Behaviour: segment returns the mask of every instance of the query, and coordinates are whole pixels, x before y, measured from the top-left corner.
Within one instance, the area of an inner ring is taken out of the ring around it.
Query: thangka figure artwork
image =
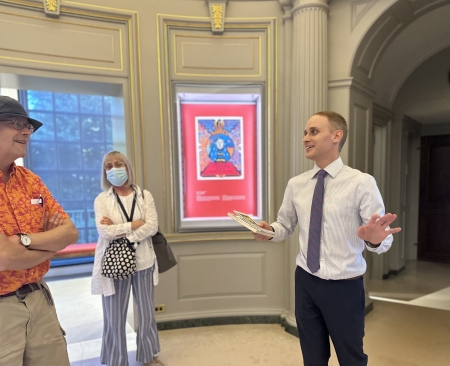
[[[243,132],[242,117],[196,117],[197,163],[197,179],[244,179],[243,160]]]

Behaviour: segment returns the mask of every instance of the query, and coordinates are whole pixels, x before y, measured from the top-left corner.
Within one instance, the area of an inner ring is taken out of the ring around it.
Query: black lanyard
[[[130,217],[128,215],[117,193],[114,191],[115,194],[120,207],[122,210],[128,222],[132,222],[133,217],[136,204],[136,192],[134,191],[133,203],[132,205]]]

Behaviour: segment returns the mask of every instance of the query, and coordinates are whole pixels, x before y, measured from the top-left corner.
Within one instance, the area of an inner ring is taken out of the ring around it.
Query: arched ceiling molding
[[[407,78],[396,95],[392,108],[396,113],[405,114],[424,125],[432,124],[445,123],[450,124],[450,90],[448,76],[450,64],[450,46],[429,58],[418,66]]]
[[[400,90],[410,75],[421,65],[427,60],[441,51],[450,47],[450,4],[444,7],[441,7],[425,14],[412,23],[393,40],[380,59],[374,72],[372,82],[373,87],[377,92],[376,101],[381,104],[389,108],[393,105]]]
[[[426,14],[436,9],[450,5],[450,0],[400,0],[393,5],[379,17],[369,29],[362,39],[353,59],[351,70],[351,76],[368,85],[372,85],[374,74],[381,59],[388,48],[395,39],[412,23]],[[400,62],[399,67],[403,66]]]

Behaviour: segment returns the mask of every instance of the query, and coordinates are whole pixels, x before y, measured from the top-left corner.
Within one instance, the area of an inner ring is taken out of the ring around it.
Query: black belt
[[[33,292],[33,291],[41,289],[41,286],[37,283],[32,283],[28,284],[25,284],[16,290],[12,292],[1,295],[0,296],[1,298],[15,295],[19,298],[23,298],[26,294]]]

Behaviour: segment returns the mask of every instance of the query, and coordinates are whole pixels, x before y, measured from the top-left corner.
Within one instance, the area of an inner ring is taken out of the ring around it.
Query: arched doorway
[[[398,219],[394,226],[403,226],[403,231],[396,236],[394,244],[390,251],[384,256],[368,258],[370,266],[369,272],[372,278],[380,278],[402,270],[407,260],[417,258],[419,212],[420,140],[423,135],[429,133],[441,134],[450,132],[450,113],[445,106],[450,105],[450,95],[448,76],[450,64],[450,25],[448,21],[450,14],[450,1],[437,1],[432,4],[424,1],[412,3],[405,0],[397,2],[381,14],[365,33],[356,49],[351,66],[350,77],[373,90],[371,127],[369,131],[373,131],[367,142],[375,147],[367,149],[369,173],[377,175],[379,186],[385,188],[385,201],[387,210],[398,214]],[[386,150],[383,154],[383,143]]]

